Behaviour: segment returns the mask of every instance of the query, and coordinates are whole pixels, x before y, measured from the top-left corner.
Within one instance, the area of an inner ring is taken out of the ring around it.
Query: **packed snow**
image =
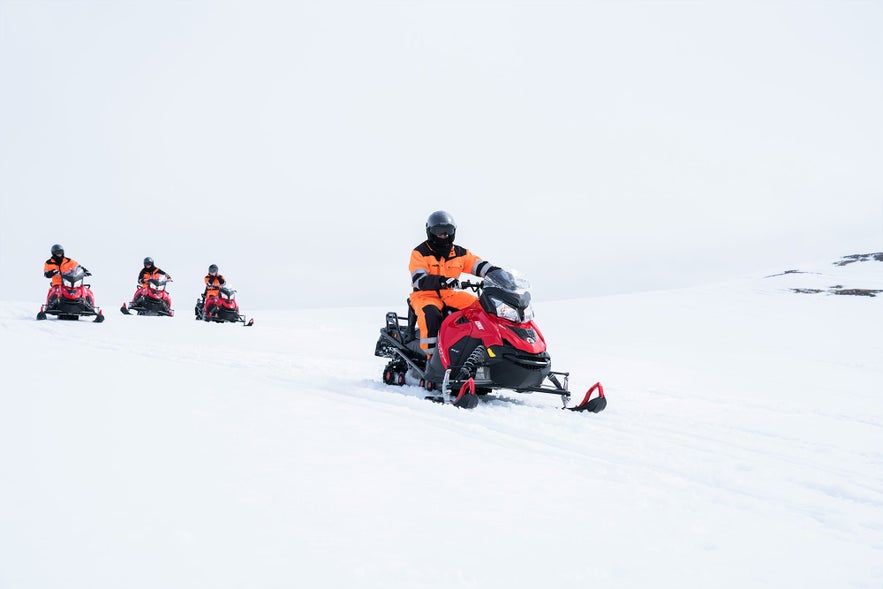
[[[251,311],[245,286],[239,291],[242,310],[256,319],[254,328],[193,321],[191,296],[172,290],[175,318],[122,316],[114,293],[94,292],[108,319],[102,324],[33,319],[41,301],[0,302],[2,381],[0,420],[0,587],[11,589],[358,587],[878,587],[883,585],[883,383],[883,297],[796,293],[790,280],[824,289],[850,281],[865,289],[883,289],[883,263],[872,259],[841,267],[824,263],[817,272],[750,277],[688,289],[535,303],[538,323],[547,339],[555,370],[568,371],[575,401],[598,379],[604,384],[610,404],[600,415],[562,411],[557,395],[503,393],[469,411],[425,401],[416,387],[389,387],[380,382],[385,360],[372,355],[385,312],[399,307]]]

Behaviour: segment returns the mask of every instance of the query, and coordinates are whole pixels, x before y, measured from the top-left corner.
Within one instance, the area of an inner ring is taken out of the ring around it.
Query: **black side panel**
[[[216,316],[221,319],[225,321],[232,322],[236,322],[241,320],[239,313],[237,311],[229,309],[217,309],[216,312]]]
[[[452,368],[458,368],[467,360],[476,347],[483,344],[480,339],[468,337],[464,337],[452,345],[448,350],[448,356],[450,360]]]

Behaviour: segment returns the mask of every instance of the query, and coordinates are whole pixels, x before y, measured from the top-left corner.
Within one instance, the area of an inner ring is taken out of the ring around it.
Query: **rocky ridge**
[[[883,264],[883,252],[846,255],[819,271],[811,271],[796,269],[790,269],[783,272],[765,277],[765,279],[777,279],[790,291],[801,294],[827,294],[852,296],[875,297],[883,292]]]

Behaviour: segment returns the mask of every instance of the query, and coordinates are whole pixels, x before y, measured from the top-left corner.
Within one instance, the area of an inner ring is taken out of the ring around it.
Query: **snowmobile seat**
[[[416,327],[416,316],[412,308],[408,304],[408,315],[407,319],[400,317],[396,312],[388,312],[386,315],[386,325],[384,331],[390,337],[400,342],[404,347],[418,355],[422,353],[419,344],[419,331]]]

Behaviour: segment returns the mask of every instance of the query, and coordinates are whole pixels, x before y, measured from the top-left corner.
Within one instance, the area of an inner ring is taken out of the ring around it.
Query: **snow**
[[[609,407],[597,416],[561,411],[557,396],[507,394],[470,412],[423,401],[417,388],[384,386],[379,378],[386,360],[372,356],[385,311],[405,309],[385,307],[253,311],[249,307],[245,284],[239,299],[254,328],[194,322],[187,293],[171,288],[178,312],[174,318],[123,317],[116,309],[114,293],[95,291],[108,319],[102,324],[34,320],[38,303],[0,301],[0,588],[47,588],[439,587],[878,587],[883,585],[883,369],[883,298],[794,293],[792,279],[824,289],[836,284],[883,289],[882,263],[870,261],[839,267],[824,263],[804,274],[743,278],[686,289],[536,303],[537,321],[549,343],[555,369],[569,371],[575,398],[598,379],[605,385]]]

